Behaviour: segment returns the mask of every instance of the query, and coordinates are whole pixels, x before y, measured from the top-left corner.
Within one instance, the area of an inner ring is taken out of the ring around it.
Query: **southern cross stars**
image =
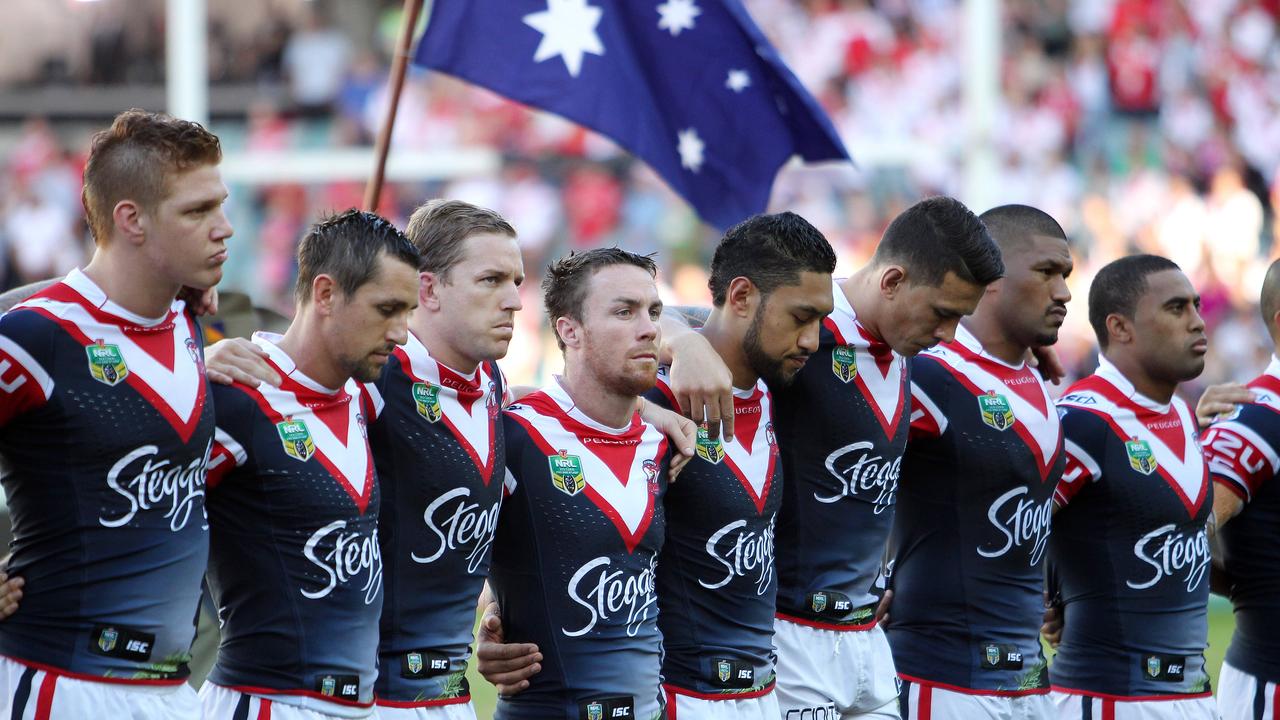
[[[672,36],[677,36],[684,30],[692,30],[695,26],[695,18],[703,12],[696,4],[695,0],[668,0],[656,8],[661,16],[658,27],[669,31]]]
[[[704,153],[705,145],[694,128],[689,128],[678,132],[678,150],[681,160],[681,166],[695,173],[699,171],[704,162]]]
[[[604,47],[596,30],[603,12],[599,7],[588,5],[586,0],[547,0],[548,10],[523,16],[523,22],[544,34],[535,54],[534,61],[539,62],[560,55],[570,75],[576,78],[581,71],[585,54],[604,55]]]

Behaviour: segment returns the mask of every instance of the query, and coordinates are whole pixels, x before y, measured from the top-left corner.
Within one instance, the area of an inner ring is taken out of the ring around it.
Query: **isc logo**
[[[1179,664],[1169,664],[1166,669],[1168,674],[1178,674],[1183,672],[1183,666]]]
[[[358,692],[358,686],[355,684],[347,684],[343,686],[341,694],[344,696],[355,696]]]
[[[851,609],[851,601],[847,600],[836,600],[833,606],[835,610],[840,611],[847,611]]]
[[[1022,653],[1018,652],[1009,652],[1006,659],[1010,662],[1016,662],[1020,663],[1023,659]]]
[[[148,642],[140,640],[129,640],[126,644],[126,650],[130,652],[143,653],[149,653],[150,651]]]
[[[447,659],[437,658],[430,661],[430,668],[433,670],[447,670],[449,666],[449,662]]]
[[[611,717],[618,718],[627,717],[631,716],[631,707],[619,707],[612,710]]]
[[[738,670],[738,679],[753,679],[753,670],[749,669]]]

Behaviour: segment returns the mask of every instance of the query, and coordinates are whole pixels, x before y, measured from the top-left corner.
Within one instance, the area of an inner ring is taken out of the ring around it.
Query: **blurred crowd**
[[[1102,263],[1141,250],[1170,256],[1186,270],[1201,291],[1213,347],[1203,383],[1252,376],[1265,366],[1270,344],[1255,311],[1261,276],[1280,248],[1275,242],[1280,195],[1280,0],[1002,0],[1001,96],[995,126],[997,201],[1035,204],[1058,218],[1072,239],[1076,256],[1071,313],[1059,350],[1073,375],[1091,372],[1095,358],[1085,304],[1089,279]],[[924,195],[960,194],[968,138],[964,133],[963,7],[959,0],[746,0],[746,5],[806,86],[819,98],[857,159],[860,148],[902,148],[859,166],[785,170],[774,189],[773,209],[793,209],[813,221],[837,247],[845,274],[867,259],[880,233],[897,212]],[[393,148],[429,151],[462,147],[496,148],[504,162],[494,175],[387,187],[380,211],[400,222],[426,197],[453,196],[505,213],[520,233],[529,275],[522,325],[506,369],[518,381],[535,380],[560,366],[540,315],[537,282],[548,259],[570,249],[610,243],[659,255],[669,302],[706,304],[705,267],[717,237],[649,171],[603,138],[438,74],[413,71],[402,99]],[[385,2],[373,38],[353,38],[312,11],[272,22],[245,39],[211,27],[211,75],[215,82],[279,82],[284,91],[255,101],[244,118],[213,123],[229,150],[250,152],[370,144],[383,117],[389,49],[399,22],[399,2]],[[87,245],[79,200],[79,172],[85,142],[33,118],[0,164],[0,273],[6,286],[60,273],[84,260]],[[359,183],[233,186],[231,212],[237,231],[226,285],[247,291],[263,306],[289,311],[294,247],[304,228],[322,212],[360,204]],[[123,80],[147,80],[130,67],[157,66],[155,43],[105,39],[93,46]]]

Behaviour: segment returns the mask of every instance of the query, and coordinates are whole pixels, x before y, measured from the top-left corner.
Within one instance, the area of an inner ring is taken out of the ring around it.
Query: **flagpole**
[[[402,23],[393,58],[389,83],[387,111],[377,139],[375,150],[375,167],[366,187],[364,199],[364,209],[370,212],[376,212],[384,179],[386,164],[399,101],[403,86],[413,37],[423,0],[404,0]]]

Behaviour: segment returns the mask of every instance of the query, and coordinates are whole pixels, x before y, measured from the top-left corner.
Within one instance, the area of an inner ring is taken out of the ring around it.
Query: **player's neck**
[[[469,375],[474,372],[479,364],[479,361],[461,352],[448,341],[449,333],[443,331],[442,323],[447,322],[437,313],[435,317],[424,314],[424,309],[420,306],[412,315],[410,321],[410,331],[423,345],[433,360],[462,375]]]
[[[962,321],[961,325],[977,339],[985,353],[1007,364],[1017,366],[1023,361],[1029,348],[1022,342],[1010,337],[1000,325],[999,318],[992,314],[982,313],[980,307],[978,312]]]
[[[300,308],[295,318],[277,345],[293,362],[297,370],[311,380],[325,388],[338,389],[344,386],[350,376],[340,365],[324,344],[324,336],[314,322],[314,316],[304,308]]]
[[[591,419],[610,428],[622,428],[628,425],[637,406],[636,396],[617,393],[604,385],[584,366],[574,367],[567,360],[564,374],[560,379],[560,384],[578,409]]]
[[[151,273],[141,271],[134,258],[125,257],[126,253],[106,251],[98,247],[89,263],[82,272],[101,289],[112,302],[130,312],[145,318],[156,318],[165,316],[181,287],[176,283],[169,283]]]
[[[1177,383],[1162,380],[1152,377],[1141,364],[1140,360],[1124,352],[1110,352],[1104,351],[1103,356],[1114,365],[1121,375],[1131,383],[1136,391],[1151,400],[1161,404],[1166,404],[1171,401],[1177,387]]]
[[[880,329],[882,320],[880,310],[882,306],[876,266],[868,265],[841,282],[837,286],[844,294],[851,307],[858,322],[874,339],[883,342],[884,336]]]
[[[754,387],[759,378],[752,370],[743,350],[743,333],[739,330],[728,326],[730,320],[720,308],[713,308],[701,332],[731,372],[734,388],[745,389]]]

